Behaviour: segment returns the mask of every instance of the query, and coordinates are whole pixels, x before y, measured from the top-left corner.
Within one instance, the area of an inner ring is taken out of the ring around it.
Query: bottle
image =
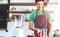
[[[40,34],[42,34],[40,30],[38,32],[38,37],[42,37],[42,35]]]

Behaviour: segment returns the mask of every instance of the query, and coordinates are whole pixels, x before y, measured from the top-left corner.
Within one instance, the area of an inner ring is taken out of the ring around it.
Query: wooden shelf
[[[8,5],[8,3],[4,3],[6,4],[0,4],[1,5]]]
[[[21,13],[28,14],[32,12],[30,11],[11,11],[8,13]]]
[[[36,4],[34,3],[10,3],[11,6],[18,6],[16,5],[21,6],[36,6]]]

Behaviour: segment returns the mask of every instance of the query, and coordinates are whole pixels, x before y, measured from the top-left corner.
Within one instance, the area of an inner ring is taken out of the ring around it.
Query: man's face
[[[43,8],[44,4],[44,2],[42,1],[38,1],[37,3],[37,7],[38,9]]]

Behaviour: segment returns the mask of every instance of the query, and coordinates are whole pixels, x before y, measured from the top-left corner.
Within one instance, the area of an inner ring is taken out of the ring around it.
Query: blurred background
[[[0,16],[1,18],[0,18],[0,36],[3,36],[3,37],[11,37],[11,36],[15,36],[15,37],[26,37],[30,35],[32,36],[34,36],[34,32],[30,30],[28,26],[29,26],[29,16],[30,16],[30,14],[33,10],[36,10],[37,7],[36,6],[35,2],[36,2],[36,0],[0,0]],[[52,31],[51,31],[51,37],[53,37],[53,35],[55,33],[55,30],[58,29],[60,33],[60,28],[59,27],[60,27],[60,0],[45,0],[45,3],[46,3],[44,7],[44,10],[47,10],[50,14],[52,18]],[[4,18],[4,19],[3,19]],[[4,20],[4,21],[3,21]]]

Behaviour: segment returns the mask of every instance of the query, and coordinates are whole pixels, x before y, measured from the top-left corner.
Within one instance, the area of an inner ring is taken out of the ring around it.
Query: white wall
[[[16,3],[22,3],[20,2],[27,3],[35,3],[35,0],[12,0],[9,2]]]
[[[1,0],[0,3],[1,4],[2,3],[3,4],[8,3],[8,0]]]

